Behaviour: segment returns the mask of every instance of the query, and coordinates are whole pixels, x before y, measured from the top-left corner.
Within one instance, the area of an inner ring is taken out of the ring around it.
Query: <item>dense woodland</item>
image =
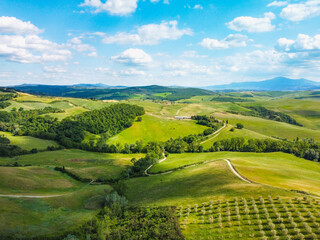
[[[0,111],[0,131],[8,131],[16,135],[25,135],[48,139],[56,140],[62,145],[68,148],[77,148],[89,150],[92,147],[82,143],[85,137],[86,131],[95,134],[104,133],[104,139],[112,136],[131,126],[136,117],[144,114],[144,109],[135,105],[121,104],[116,104],[105,108],[84,113],[63,119],[60,123],[57,119],[45,114],[61,112],[59,109],[47,107],[39,110],[30,110],[26,111],[22,109],[16,110],[10,112]],[[111,152],[116,152],[115,146],[114,146],[107,150]]]
[[[18,96],[18,94],[9,92],[10,93],[4,92],[4,94],[0,94],[0,109],[4,109],[10,106],[11,104],[11,103],[7,101],[10,100]],[[0,89],[1,91],[1,87]],[[3,92],[3,89],[2,90]]]

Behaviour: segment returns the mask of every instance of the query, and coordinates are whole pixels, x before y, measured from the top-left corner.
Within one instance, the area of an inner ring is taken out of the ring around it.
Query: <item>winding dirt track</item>
[[[200,145],[204,143],[208,142],[208,141],[213,139],[220,135],[221,131],[228,125],[224,124],[224,126],[216,131],[217,132],[212,133],[213,136],[210,138],[209,138],[206,140],[200,143]]]
[[[189,165],[176,170],[170,170],[165,172],[152,174],[147,172],[155,165],[153,165],[149,166],[145,171],[145,175],[150,176],[154,176],[167,174],[180,170],[192,167],[197,166],[200,164],[205,164],[207,163],[222,160],[220,159],[216,159],[218,160],[211,160],[196,164]],[[235,169],[230,161],[231,160],[226,159],[221,159],[224,161],[227,163],[231,171],[241,180],[251,184],[252,182],[249,180],[240,175]],[[158,162],[160,163],[166,160],[166,157],[163,158],[163,159]]]
[[[0,197],[15,198],[27,198],[40,199],[51,198],[64,196],[73,194],[74,193],[82,190],[86,187],[94,182],[95,181],[91,181],[90,183],[86,185],[79,189],[72,192],[63,194],[49,195],[32,195],[14,194],[0,194]]]
[[[17,198],[33,198],[37,199],[46,198],[50,198],[64,196],[72,193],[66,193],[68,194],[52,195],[41,196],[39,195],[40,196],[36,195],[10,195],[0,194],[0,197]]]

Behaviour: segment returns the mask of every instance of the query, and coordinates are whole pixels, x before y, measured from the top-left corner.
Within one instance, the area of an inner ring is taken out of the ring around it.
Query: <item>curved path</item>
[[[214,135],[210,138],[209,138],[206,140],[200,143],[200,145],[205,143],[208,142],[208,141],[213,139],[220,135],[221,131],[228,125],[226,124],[224,124],[224,126],[216,131],[217,132],[215,132],[210,135]]]
[[[161,175],[159,174],[149,174],[148,171],[150,169],[155,165],[153,164],[151,165],[146,169],[144,173],[145,173],[145,175],[150,176],[157,175]],[[160,163],[166,160],[167,158],[163,152],[163,156],[164,158],[158,161],[160,162],[157,163]],[[168,173],[170,172],[166,172],[165,174]],[[171,172],[173,171],[169,171]]]
[[[34,198],[38,199],[45,198],[49,198],[58,197],[70,194],[72,193],[66,193],[68,194],[52,195],[41,196],[39,195],[40,196],[36,195],[10,195],[0,194],[0,197],[17,198]]]
[[[51,198],[64,196],[69,195],[82,190],[86,187],[94,182],[94,180],[93,180],[88,184],[79,189],[69,193],[53,195],[32,195],[14,194],[0,194],[0,197],[17,198],[29,198],[40,199]]]
[[[248,183],[254,183],[249,180],[240,175],[235,169],[231,163],[230,160],[226,159],[223,160],[225,161],[229,164],[228,165],[233,173],[240,179]]]
[[[166,171],[166,172],[152,174],[148,173],[148,169],[149,171],[154,165],[149,166],[145,171],[145,175],[150,176],[154,176],[167,174],[180,170],[192,167],[197,166],[201,164],[205,164],[211,162],[218,161],[221,159],[217,159],[215,160],[210,160],[198,163],[197,163],[190,165],[184,166],[178,169]],[[227,163],[230,169],[239,179],[248,183],[253,183],[253,182],[245,178],[238,173],[235,169],[230,161],[231,160],[226,159],[222,159],[224,161]],[[159,161],[159,164],[167,159],[164,155],[164,158]]]

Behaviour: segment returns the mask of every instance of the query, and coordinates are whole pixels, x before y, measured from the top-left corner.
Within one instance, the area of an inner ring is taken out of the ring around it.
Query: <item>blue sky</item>
[[[27,83],[52,84],[100,83],[111,85],[149,85],[153,84],[166,85],[203,86],[245,81],[257,81],[279,76],[294,78],[305,78],[320,82],[320,0],[290,0],[286,1],[258,0],[118,0],[57,0],[53,1],[33,0],[0,0],[0,85],[11,85]]]

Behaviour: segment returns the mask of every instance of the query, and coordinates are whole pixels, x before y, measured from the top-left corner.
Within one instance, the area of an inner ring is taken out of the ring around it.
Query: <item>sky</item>
[[[33,0],[0,0],[0,86],[27,84],[68,85],[83,83],[100,83],[111,85],[139,86],[143,85],[186,86],[207,86],[235,82],[258,81],[280,76],[297,79],[304,78],[320,82],[320,0],[290,0],[286,1],[258,0],[77,0],[57,0],[53,1]]]

